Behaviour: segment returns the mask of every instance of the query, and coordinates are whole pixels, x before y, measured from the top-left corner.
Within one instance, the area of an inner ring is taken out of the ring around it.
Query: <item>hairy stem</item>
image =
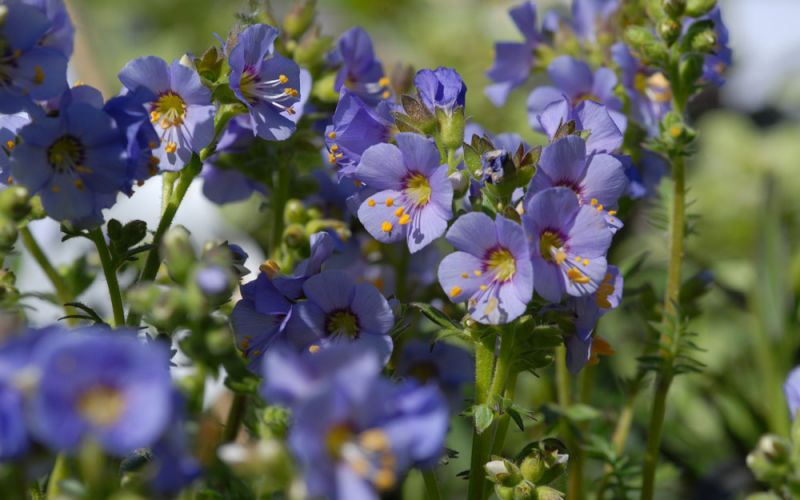
[[[501,455],[510,424],[510,416],[506,413],[499,418],[493,444],[491,450],[491,455]],[[506,399],[513,400],[519,372],[512,369],[506,384],[506,388],[504,396]]]
[[[476,360],[475,371],[475,405],[487,403],[489,396],[489,391],[492,380],[492,372],[494,361],[494,338],[493,334],[490,339],[478,339],[475,343],[475,356]],[[492,438],[487,428],[481,435],[473,429],[470,473],[469,475],[468,496],[469,500],[481,500],[483,495],[484,469],[483,449],[487,440]]]
[[[94,243],[97,248],[103,270],[106,280],[113,311],[114,322],[114,326],[119,327],[125,324],[125,317],[120,288],[117,277],[116,270],[113,266],[111,255],[103,234],[99,228],[95,228],[89,231],[90,238]]]

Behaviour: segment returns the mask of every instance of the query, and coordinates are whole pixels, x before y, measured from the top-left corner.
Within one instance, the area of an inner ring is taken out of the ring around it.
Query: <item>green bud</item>
[[[405,124],[411,130],[415,129],[425,133],[431,133],[435,130],[437,119],[435,115],[431,113],[419,98],[408,95],[401,95],[401,101],[405,114],[399,113],[395,113],[395,118],[397,118],[399,124]]]
[[[709,20],[705,20],[692,23],[681,40],[681,51],[688,52],[694,51],[704,53],[710,53],[715,50],[717,42],[717,36],[714,27],[713,21]]]
[[[283,217],[285,224],[305,224],[308,220],[308,216],[305,208],[302,202],[296,199],[291,199],[285,204]]]
[[[632,26],[626,29],[624,36],[626,42],[636,54],[646,64],[660,65],[668,60],[668,50],[655,35],[646,28],[642,26]]]
[[[680,18],[683,14],[685,10],[686,6],[686,0],[663,0],[663,8],[667,15],[674,19]]]
[[[223,355],[231,350],[235,341],[232,337],[231,331],[227,328],[217,328],[206,333],[205,338],[206,347],[211,354],[218,355]]]
[[[284,18],[283,27],[284,32],[290,37],[296,39],[300,38],[308,29],[312,25],[315,15],[316,0],[306,0],[305,2],[296,4],[294,6]]]
[[[710,11],[716,6],[716,0],[687,0],[686,4],[685,15],[692,17],[700,17],[707,14]]]
[[[178,283],[185,283],[196,260],[194,249],[191,243],[189,230],[182,226],[174,226],[167,231],[162,241],[162,251],[167,269],[171,278]]]
[[[459,107],[453,110],[452,114],[448,114],[439,108],[436,109],[436,115],[439,125],[442,142],[445,148],[449,150],[455,150],[461,147],[463,140],[465,124],[465,117],[463,107]]]
[[[17,239],[18,235],[18,229],[16,223],[12,220],[0,214],[0,254],[8,252],[12,250]]]
[[[29,190],[21,186],[15,186],[13,185],[0,192],[0,213],[7,216],[16,222],[20,221],[29,214],[31,210]]]
[[[243,477],[256,478],[274,486],[280,485],[282,487],[287,484],[291,476],[291,460],[283,444],[275,439],[263,439],[253,443],[244,444],[234,443],[229,443],[222,446],[217,451],[218,457],[238,475]]]
[[[219,79],[221,72],[224,59],[218,50],[216,46],[212,46],[203,53],[201,57],[194,60],[194,64],[199,74],[204,78],[211,82],[215,82]]]
[[[522,480],[522,476],[518,467],[512,462],[506,459],[497,457],[483,466],[489,480],[494,483],[506,486],[514,486]]]
[[[658,31],[659,35],[668,46],[672,46],[678,39],[681,33],[681,25],[676,20],[667,18],[658,24]]]
[[[310,221],[318,220],[322,218],[323,217],[323,213],[322,212],[319,208],[315,207],[311,207],[306,210],[307,216],[307,220]]]
[[[29,214],[29,220],[37,220],[44,219],[47,215],[45,210],[42,204],[39,196],[34,196],[30,201],[31,210]]]
[[[510,486],[504,486],[496,483],[495,488],[495,492],[497,496],[501,500],[514,500],[514,487]]]
[[[314,68],[324,64],[324,57],[329,51],[333,45],[333,38],[329,36],[320,36],[314,32],[313,36],[305,36],[302,40],[296,47],[294,51],[294,58],[298,65],[308,68]],[[335,78],[335,73],[331,73],[331,77]],[[330,92],[330,94],[335,94],[335,92]]]
[[[308,247],[308,236],[303,225],[297,224],[291,224],[284,229],[283,239],[284,243],[291,249],[302,249]]]
[[[462,197],[466,192],[469,187],[470,183],[469,176],[465,172],[461,171],[456,171],[449,175],[449,179],[454,192],[454,196],[456,199]]]
[[[545,463],[541,454],[535,453],[525,458],[521,464],[520,468],[522,475],[525,479],[534,483],[538,483],[547,470],[547,466]]]
[[[513,492],[513,496],[514,500],[538,500],[538,495],[536,485],[528,481],[524,480],[517,484],[514,488]]]
[[[779,436],[767,434],[761,437],[756,448],[747,456],[746,463],[758,480],[770,484],[776,484],[784,481],[789,471],[789,459],[791,452],[791,444],[785,439]]]
[[[564,494],[556,489],[546,486],[541,486],[536,488],[534,498],[537,500],[563,500]]]
[[[19,293],[15,286],[16,282],[15,274],[11,270],[0,268],[0,303],[17,298]]]
[[[316,80],[315,81],[312,88],[312,96],[315,97],[324,102],[330,103],[334,103],[338,102],[339,94],[334,90],[335,86],[336,73],[331,73]]]

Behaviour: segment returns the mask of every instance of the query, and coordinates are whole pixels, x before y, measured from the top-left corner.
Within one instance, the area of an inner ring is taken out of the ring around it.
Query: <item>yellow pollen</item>
[[[540,256],[547,261],[554,261],[555,256],[564,244],[559,235],[551,231],[544,231],[540,237],[539,246]]]
[[[335,153],[336,152],[339,150],[339,146],[336,144],[335,144],[330,147],[330,151]]]
[[[328,137],[331,139],[335,139],[337,136],[335,131],[332,131],[328,133]]]
[[[386,233],[391,232],[393,228],[393,224],[388,221],[384,221],[381,226],[381,230]]]
[[[596,206],[599,203],[597,199],[596,198],[592,198],[590,202],[592,206]]]
[[[363,477],[367,476],[370,470],[370,465],[368,461],[360,457],[350,459],[348,463],[353,470],[358,475]]]
[[[76,165],[75,167],[75,171],[79,173],[86,174],[90,174],[94,171],[91,168],[83,165]]]
[[[476,277],[478,277],[482,276],[483,272],[480,270],[477,270],[473,271],[473,273]]]
[[[292,106],[291,106],[287,108],[286,111],[289,115],[293,115],[297,113],[296,112]]]
[[[388,207],[392,207],[394,203],[394,202],[393,198],[390,197],[385,200],[385,205]]]
[[[124,397],[120,391],[112,388],[102,386],[98,386],[89,390],[80,396],[78,402],[79,413],[91,424],[95,426],[102,427],[110,425],[118,421],[124,412],[126,406]]]
[[[484,284],[483,285],[479,285],[481,286],[479,287],[481,291],[484,291],[488,289],[488,286]]]
[[[675,126],[670,129],[670,133],[673,138],[676,138],[680,136],[682,132],[682,128],[678,126]]]
[[[599,205],[596,207],[598,211],[602,211],[604,207],[602,206],[604,205]]]
[[[570,268],[567,272],[568,278],[572,281],[579,284],[586,284],[590,282],[590,278],[582,273],[582,272],[575,268]]]
[[[80,179],[75,179],[74,182],[75,187],[79,190],[83,190],[84,188],[84,184],[82,180]]]
[[[583,259],[582,262],[583,266],[588,266],[589,264],[589,260],[587,259]]]
[[[395,210],[394,215],[397,217],[401,217],[404,213],[404,209],[403,207],[399,207]]]
[[[609,210],[608,213],[609,215],[614,216],[618,213],[617,212],[616,210]]]
[[[353,180],[353,184],[357,187],[361,187],[363,184],[361,181],[356,179],[357,180]]]
[[[387,90],[382,93],[382,98],[384,99],[388,99],[392,96],[391,95],[390,91]]]
[[[243,350],[247,350],[250,346],[250,342],[246,339],[245,339],[241,341],[240,345],[240,349]]]
[[[59,193],[61,190],[60,186],[56,185],[54,185],[51,187],[51,191],[55,193]]]
[[[456,286],[455,286],[453,287],[452,287],[449,293],[450,297],[453,298],[461,294],[462,290],[460,287]]]
[[[314,345],[309,346],[308,351],[312,353],[317,353],[321,349],[319,345],[314,344]]]
[[[373,479],[373,482],[378,490],[387,490],[393,487],[395,483],[395,477],[394,473],[389,470],[383,469],[376,473]]]
[[[507,281],[514,277],[516,270],[516,261],[513,255],[507,250],[503,248],[499,248],[491,252],[486,262],[486,267],[488,271],[494,273],[494,279],[498,281]]]
[[[177,143],[171,141],[166,144],[165,148],[164,148],[166,153],[171,154],[176,152],[177,150]]]
[[[336,159],[334,155],[330,153],[329,152],[328,159],[329,163],[333,164],[336,163]]]
[[[469,278],[469,274],[465,272],[466,273],[462,273],[461,276],[463,279],[467,279]]]
[[[375,207],[376,205],[376,203],[374,199],[368,199],[367,203],[369,207]]]
[[[378,84],[383,87],[388,86],[390,83],[390,79],[387,77],[383,77],[379,79]]]
[[[420,174],[413,174],[407,181],[405,191],[409,198],[418,206],[425,206],[430,200],[432,193],[432,189],[427,178]]]
[[[555,261],[557,265],[560,265],[566,260],[567,256],[565,252],[561,250],[558,250],[554,258],[554,262]],[[581,258],[577,258],[578,261]]]
[[[37,65],[34,69],[34,76],[33,80],[34,84],[39,85],[43,84],[44,83],[45,75],[43,70],[42,67]]]
[[[408,214],[404,214],[400,217],[399,222],[399,224],[403,225],[407,225],[411,220],[410,216]]]
[[[150,114],[150,119],[152,123],[158,122],[160,118],[160,114],[156,111],[152,111]]]
[[[343,153],[336,153],[335,156],[336,159],[342,159],[343,157]]]
[[[609,296],[614,293],[614,287],[611,281],[612,277],[611,274],[607,273],[604,278],[603,282],[599,286],[595,296],[597,305],[602,308],[606,309],[610,309],[612,305],[609,300]]]
[[[297,97],[298,95],[298,91],[295,89],[291,88],[287,88],[283,91],[287,94],[292,97]]]
[[[9,185],[13,184],[13,180],[12,176],[9,175],[7,179],[7,184]]]
[[[13,140],[9,140],[6,142],[6,146],[9,151],[14,149],[14,148],[16,144]]]
[[[158,148],[158,143],[154,141],[150,141],[148,144],[148,148],[152,150]]]
[[[271,259],[268,259],[262,263],[259,267],[260,271],[265,273],[268,277],[272,278],[280,272],[280,267],[277,262]]]
[[[288,83],[289,80],[287,76],[283,74],[281,74],[278,79],[281,84],[285,84]]]
[[[84,86],[85,84],[86,83],[81,80],[76,80],[73,85],[73,88],[78,87]]]
[[[575,262],[581,262],[581,258],[580,256],[576,256],[575,258]]]
[[[373,451],[379,451],[388,449],[390,444],[388,437],[383,431],[376,429],[370,429],[360,434],[359,439],[362,446],[368,450]]]

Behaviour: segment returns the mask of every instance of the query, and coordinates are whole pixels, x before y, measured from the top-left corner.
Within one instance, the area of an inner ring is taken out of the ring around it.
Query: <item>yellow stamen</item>
[[[385,205],[388,207],[392,207],[394,203],[394,202],[393,198],[389,197],[385,200]]]
[[[469,278],[469,274],[467,273],[462,273],[461,276],[463,279],[467,279]]]
[[[588,266],[589,264],[589,260],[587,259],[583,259],[582,262],[583,266]]]
[[[599,203],[597,199],[596,198],[592,198],[590,202],[592,206],[596,206]]]
[[[386,490],[390,489],[394,486],[396,478],[393,472],[386,469],[382,469],[376,473],[373,479],[373,482],[378,490]]]
[[[570,268],[567,272],[568,278],[572,281],[579,284],[586,284],[590,282],[590,278],[582,273],[582,272],[575,268]]]
[[[388,221],[384,221],[381,226],[381,230],[384,232],[391,232],[393,228],[393,224]]]
[[[411,220],[410,216],[408,214],[404,214],[400,217],[399,222],[399,224],[402,225],[407,225]]]
[[[375,207],[376,205],[376,204],[375,200],[370,198],[371,199],[368,199],[367,203],[369,207]]]
[[[382,98],[385,99],[389,99],[391,96],[391,92],[387,90],[382,93]]]
[[[165,148],[165,152],[169,154],[175,153],[177,150],[177,143],[171,141],[166,144]]]
[[[260,271],[265,273],[268,277],[272,278],[279,273],[280,267],[277,262],[271,259],[268,259],[262,263],[259,267]]]
[[[51,187],[51,191],[55,193],[59,193],[61,190],[60,186],[56,185],[54,185]]]
[[[359,439],[362,446],[368,450],[373,451],[379,451],[388,449],[390,445],[388,437],[383,431],[376,429],[370,429],[360,434]]]
[[[319,345],[314,344],[314,345],[309,346],[308,350],[312,353],[317,353],[321,349]]]
[[[334,153],[338,151],[339,150],[339,146],[337,144],[333,144],[330,148],[330,151]]]
[[[37,65],[34,69],[34,76],[33,80],[34,84],[39,85],[43,84],[45,79],[45,75],[43,70],[42,67]]]
[[[404,208],[403,207],[399,207],[395,210],[394,214],[396,217],[400,217],[402,216],[404,212]]]
[[[567,256],[565,252],[561,250],[558,250],[554,258],[555,264],[560,265],[566,260]]]
[[[283,74],[282,74],[280,75],[279,75],[278,79],[281,84],[285,84],[288,83],[289,80],[287,76]]]
[[[384,76],[385,77],[380,78],[378,82],[379,85],[383,87],[387,86],[390,84],[390,80],[389,78]]]
[[[484,284],[485,285],[480,285],[480,287],[479,287],[481,291],[484,291],[488,289],[488,286]]]
[[[75,187],[79,190],[83,190],[84,188],[84,184],[82,180],[80,179],[75,179],[74,182]]]
[[[614,216],[618,213],[617,212],[616,210],[609,210],[608,213],[609,215]]]
[[[477,277],[479,277],[484,273],[480,270],[476,270],[472,273]]]
[[[335,139],[337,136],[335,131],[332,131],[328,133],[328,137],[331,139]]]
[[[91,174],[93,171],[90,167],[82,165],[76,165],[75,167],[75,171],[79,173],[86,174]]]
[[[449,293],[450,297],[453,298],[461,294],[462,293],[462,289],[460,287],[456,286],[452,287]]]

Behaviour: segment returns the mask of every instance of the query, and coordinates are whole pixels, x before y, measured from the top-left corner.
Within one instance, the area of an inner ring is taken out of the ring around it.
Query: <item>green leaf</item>
[[[430,320],[437,325],[448,330],[454,330],[460,333],[462,331],[462,327],[438,309],[428,304],[417,302],[413,302],[408,305],[417,309]]]
[[[520,431],[524,431],[524,427],[523,420],[519,412],[515,408],[511,407],[511,408],[506,409],[506,412],[518,427]]]
[[[474,406],[473,413],[475,429],[478,434],[482,433],[491,425],[494,418],[494,413],[490,407],[485,404]]]

